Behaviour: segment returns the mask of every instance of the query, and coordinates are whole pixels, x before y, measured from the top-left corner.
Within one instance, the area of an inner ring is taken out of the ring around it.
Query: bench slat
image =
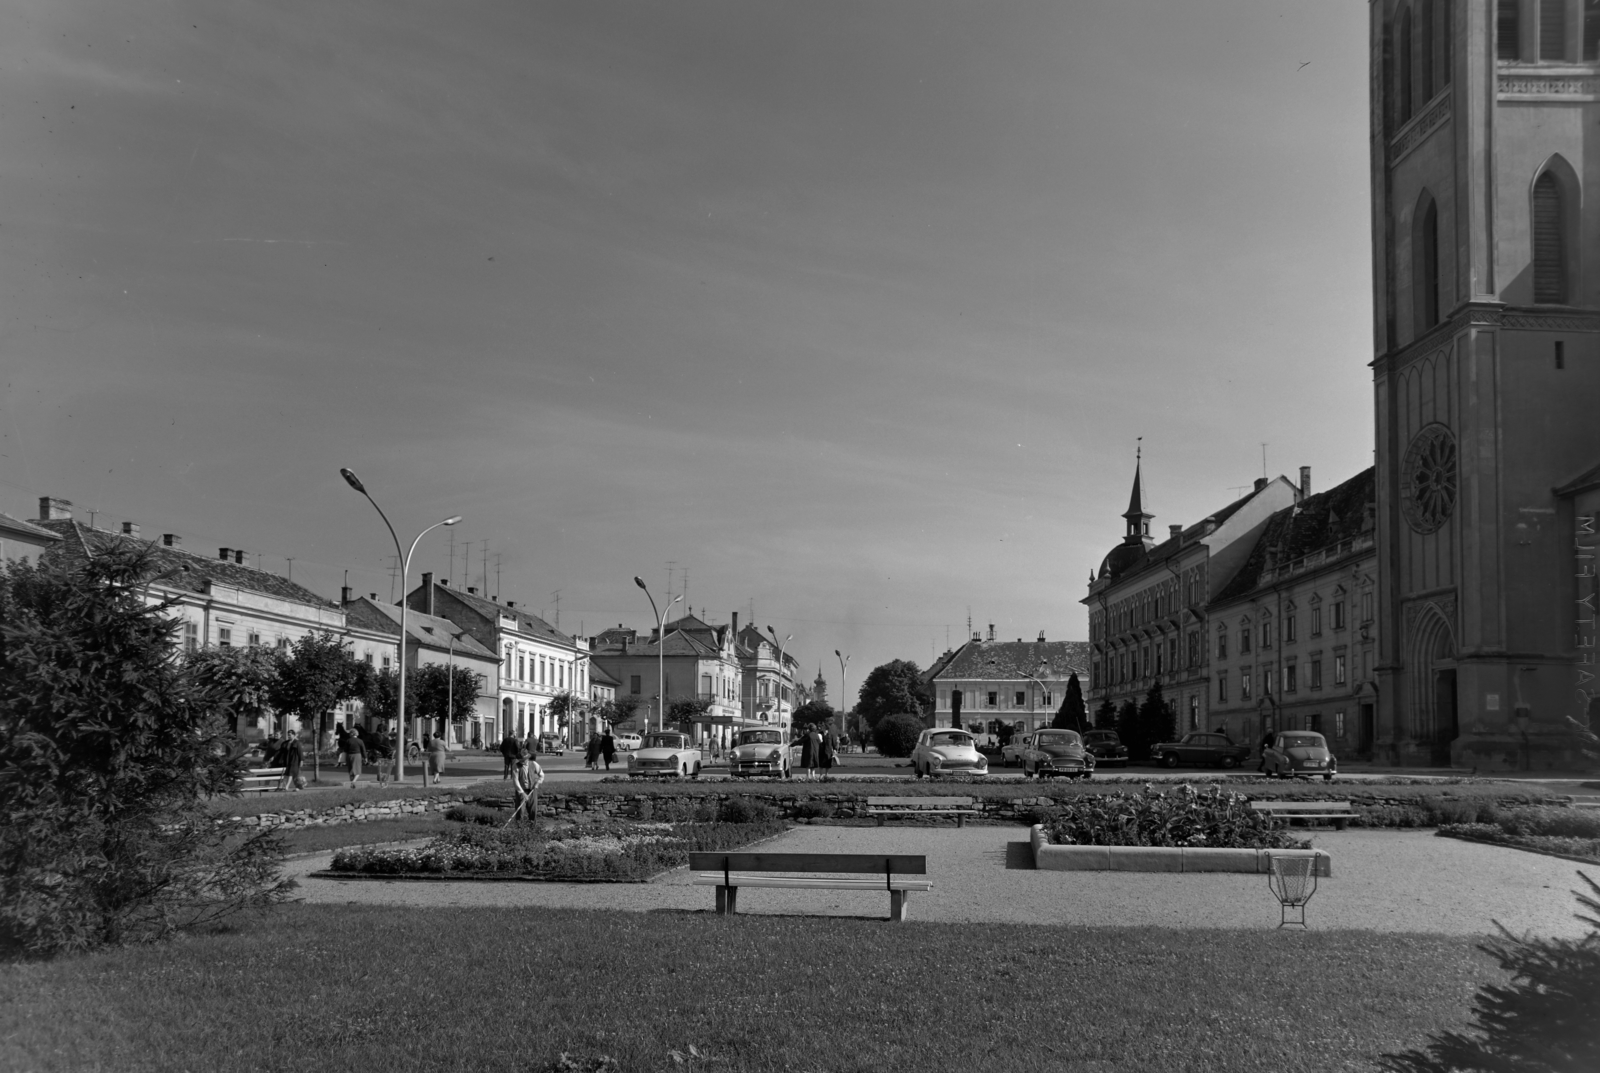
[[[887,883],[876,879],[861,879],[759,875],[755,876],[734,874],[727,877],[732,886],[779,888],[862,890],[872,891],[897,890],[927,891],[932,889],[932,880],[901,879],[897,877]],[[724,876],[720,871],[696,876],[693,885],[724,886]]]
[[[689,868],[698,871],[860,873],[883,875],[887,873],[926,875],[926,857],[922,855],[891,855],[804,853],[737,853],[691,852]]]
[[[896,815],[947,815],[951,814],[964,815],[978,815],[980,810],[951,808],[945,809],[906,809],[871,807],[868,810],[869,814]]]
[[[1349,802],[1326,801],[1322,802],[1296,802],[1254,801],[1249,804],[1254,809],[1266,811],[1299,812],[1313,810],[1346,812],[1353,812],[1353,805]]]
[[[869,796],[866,803],[870,806],[891,806],[914,807],[922,806],[971,807],[975,801],[971,796],[963,797],[910,796],[906,797]]]

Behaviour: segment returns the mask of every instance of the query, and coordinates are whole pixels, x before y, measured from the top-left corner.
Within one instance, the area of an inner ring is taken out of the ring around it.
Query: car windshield
[[[1037,746],[1064,746],[1081,744],[1078,734],[1072,731],[1053,731],[1038,734],[1036,738]]]
[[[1282,748],[1326,748],[1325,740],[1320,734],[1314,733],[1283,734],[1280,739]]]
[[[930,735],[928,744],[938,746],[962,746],[971,747],[974,743],[972,736],[964,732],[954,731],[947,731]]]
[[[662,749],[675,749],[687,747],[686,737],[680,734],[660,733],[654,733],[645,738],[643,747],[647,749],[657,748]]]
[[[779,732],[775,730],[753,730],[739,733],[737,741],[739,745],[774,744],[780,744],[781,740]]]
[[[1099,742],[1119,742],[1120,740],[1116,732],[1110,731],[1091,731],[1086,735],[1086,739]]]

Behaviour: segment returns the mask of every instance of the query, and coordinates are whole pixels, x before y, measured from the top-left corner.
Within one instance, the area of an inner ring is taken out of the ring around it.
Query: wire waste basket
[[[1317,889],[1316,858],[1311,856],[1273,854],[1269,856],[1269,886],[1280,905],[1280,928],[1294,923],[1306,929],[1305,907]]]

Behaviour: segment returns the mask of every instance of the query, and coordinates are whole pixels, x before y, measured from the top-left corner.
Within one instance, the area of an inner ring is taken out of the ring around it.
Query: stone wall
[[[322,810],[296,810],[234,818],[234,822],[246,827],[289,828],[338,825],[400,818],[404,816],[445,810],[454,805],[468,802],[470,798],[452,794],[437,796],[366,802],[344,805]]]

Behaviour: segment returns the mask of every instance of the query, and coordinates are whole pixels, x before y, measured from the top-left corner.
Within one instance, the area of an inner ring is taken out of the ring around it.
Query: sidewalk
[[[911,920],[990,925],[1051,924],[1235,929],[1277,927],[1279,911],[1263,877],[1232,874],[1153,874],[1098,872],[1045,872],[1016,868],[1025,827],[836,827],[815,825],[796,828],[761,846],[774,852],[853,852],[925,854],[934,889],[911,900]],[[1496,919],[1513,931],[1579,937],[1588,929],[1574,918],[1578,865],[1560,859],[1437,837],[1430,832],[1355,831],[1314,833],[1314,845],[1334,855],[1334,876],[1321,882],[1307,912],[1313,930],[1349,929],[1464,935],[1491,934]],[[404,907],[485,906],[708,912],[714,900],[711,888],[693,886],[687,869],[677,869],[644,884],[494,883],[374,880],[349,881],[308,878],[331,863],[331,852],[291,861],[285,872],[300,881],[300,897],[311,903],[391,905]],[[740,895],[741,913],[886,918],[887,896],[873,892],[752,889]],[[1584,869],[1598,880],[1600,869]]]

